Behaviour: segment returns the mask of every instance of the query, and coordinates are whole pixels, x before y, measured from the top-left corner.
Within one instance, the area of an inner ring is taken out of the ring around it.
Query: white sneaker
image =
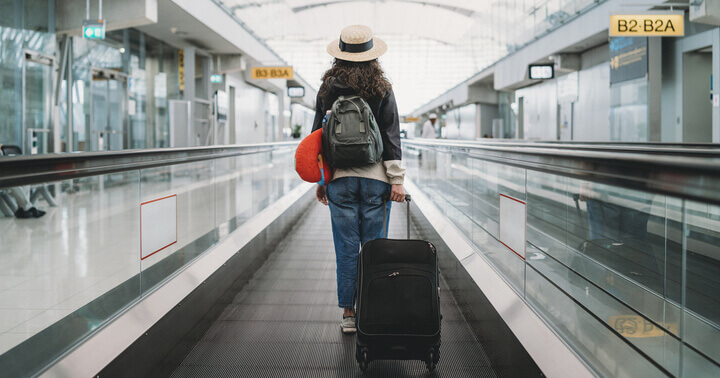
[[[341,323],[341,328],[342,332],[347,334],[356,332],[355,318],[352,316],[348,317],[344,317]]]

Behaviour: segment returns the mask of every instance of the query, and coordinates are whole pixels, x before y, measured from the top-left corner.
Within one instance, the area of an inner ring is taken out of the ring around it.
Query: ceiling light
[[[171,27],[170,29],[171,33],[179,36],[183,36],[188,35],[188,33],[180,30],[179,31],[177,27]]]

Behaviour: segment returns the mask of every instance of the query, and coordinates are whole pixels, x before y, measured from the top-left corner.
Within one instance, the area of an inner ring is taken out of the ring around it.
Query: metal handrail
[[[502,143],[485,143],[452,141],[418,140],[403,140],[403,146],[424,150],[434,150],[531,170],[560,175],[604,184],[674,196],[687,199],[720,204],[720,151],[707,149],[655,148],[651,147],[607,147],[597,146],[585,147],[581,145],[561,146],[550,143],[521,143],[509,145]]]
[[[704,143],[684,143],[620,142],[578,141],[550,141],[507,139],[462,140],[442,139],[429,140],[430,141],[437,144],[448,145],[496,146],[507,147],[527,147],[548,148],[582,150],[588,151],[592,150],[603,151],[623,152],[653,154],[662,154],[703,156],[709,156],[711,157],[720,156],[720,144]],[[416,141],[420,142],[428,140],[418,139],[408,139],[408,141]]]
[[[285,142],[269,143],[246,145],[236,145],[205,147],[146,149],[35,155],[0,157],[0,188],[28,185],[135,170],[225,158],[236,156],[275,151],[284,147],[295,147],[299,142]]]

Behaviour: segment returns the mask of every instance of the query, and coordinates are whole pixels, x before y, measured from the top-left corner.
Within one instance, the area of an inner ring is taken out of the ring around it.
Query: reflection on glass
[[[631,80],[611,85],[610,91],[611,95],[610,114],[610,141],[638,142],[648,142],[648,88],[647,79],[644,77],[639,79]]]
[[[720,282],[720,228],[720,206],[692,201],[684,201],[685,209],[685,219],[686,232],[684,233],[683,254],[685,258],[685,270],[687,286],[684,288],[686,308],[683,324],[687,342],[693,347],[712,358],[716,362],[720,363],[720,344],[717,339],[720,335]]]
[[[404,161],[408,168],[408,176],[418,187],[467,237],[477,249],[497,270],[590,364],[601,375],[653,376],[658,375],[715,376],[720,374],[720,300],[716,294],[720,289],[720,206],[706,204],[564,177],[553,174],[521,169],[425,147],[419,148],[404,146]],[[498,240],[499,211],[497,198],[500,193],[527,201],[526,262],[509,252]]]
[[[589,237],[578,246],[578,250],[590,258],[610,268],[628,278],[658,293],[663,294],[663,281],[662,274],[664,269],[663,252],[665,241],[664,228],[659,228],[660,234],[648,233],[653,198],[652,196],[632,191],[624,191],[600,185],[583,182],[579,188],[578,200],[585,202]],[[662,208],[656,207],[656,213],[662,217]],[[660,248],[656,253],[655,248]]]
[[[122,181],[112,186],[106,185],[108,175],[44,184],[54,194],[55,207],[43,197],[38,197],[36,206],[48,212],[42,217],[26,219],[0,217],[0,316],[0,364],[8,376],[24,376],[43,366],[139,297],[140,291],[138,252],[139,238],[138,220],[139,182],[138,172],[122,173]]]
[[[147,169],[141,170],[141,203],[145,203],[170,196],[177,195],[177,239],[175,243],[142,260],[142,286],[144,294],[180,268],[201,254],[218,241],[217,234],[215,230],[215,193],[213,160],[194,163]]]
[[[0,207],[0,225],[0,352],[0,365],[7,376],[31,376],[116,314],[148,293],[261,211],[299,185],[292,158],[295,147],[283,147],[272,153],[268,152],[82,178],[21,188],[0,188],[0,204],[15,203],[14,189],[21,189],[48,213],[41,218],[22,219],[7,216],[5,207]],[[140,214],[142,204],[169,196],[177,196],[177,241],[151,255],[141,255]],[[53,195],[45,197],[39,187],[45,188]]]

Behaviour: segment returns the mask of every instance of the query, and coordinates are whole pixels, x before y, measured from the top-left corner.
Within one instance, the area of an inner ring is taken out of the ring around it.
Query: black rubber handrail
[[[464,156],[515,167],[554,174],[620,187],[679,197],[685,199],[720,204],[720,150],[705,149],[699,150],[692,149],[637,147],[633,149],[572,146],[557,146],[552,144],[528,143],[520,143],[513,145],[502,143],[489,143],[453,141],[419,140],[403,140],[404,145],[411,148],[444,152],[456,156]]]
[[[262,144],[207,147],[148,149],[71,153],[35,155],[0,157],[0,188],[35,184],[142,169],[173,165],[275,151],[281,149],[295,147],[299,142],[279,142]]]
[[[608,142],[586,141],[545,141],[501,139],[463,140],[437,139],[431,143],[482,147],[486,146],[527,148],[525,147],[544,148],[549,148],[565,150],[621,152],[635,153],[677,155],[684,156],[697,156],[720,157],[720,144],[704,143],[692,143],[684,144],[643,142]],[[419,142],[428,141],[421,139],[406,139],[406,141]]]
[[[720,204],[720,153],[720,149],[709,145],[694,145],[690,148],[681,148],[676,145],[666,146],[614,143],[610,145],[540,142],[503,142],[428,140],[411,139],[402,142],[409,147],[442,151],[532,170],[556,174],[616,186],[670,195],[695,200]],[[248,145],[130,150],[6,157],[0,158],[0,188],[40,183],[147,168],[165,166],[272,151],[277,149],[297,146],[297,141]]]

